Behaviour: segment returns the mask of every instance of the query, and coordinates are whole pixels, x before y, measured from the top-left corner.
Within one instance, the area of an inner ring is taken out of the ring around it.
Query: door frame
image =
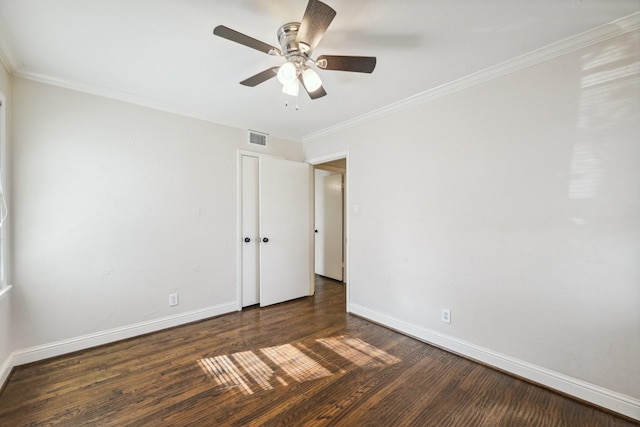
[[[350,300],[350,285],[349,287],[350,273],[349,263],[350,257],[350,245],[349,222],[350,190],[350,166],[349,151],[342,151],[331,154],[311,159],[307,159],[307,163],[314,166],[336,160],[345,159],[346,165],[346,170],[344,174],[344,204],[343,208],[344,212],[344,253],[344,262],[343,281],[346,287],[346,302],[347,312],[349,312]],[[314,258],[314,272],[315,270],[315,256]],[[315,193],[315,184],[314,186],[314,195]]]

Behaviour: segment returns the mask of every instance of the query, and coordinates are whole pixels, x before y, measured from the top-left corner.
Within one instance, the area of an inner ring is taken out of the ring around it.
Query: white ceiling
[[[283,23],[301,20],[308,0],[0,0],[0,55],[14,74],[130,101],[242,128],[247,128],[297,140],[470,74],[602,25],[640,10],[640,0],[326,0],[338,13],[313,56],[325,54],[377,56],[377,69],[371,74],[319,70],[328,96],[312,101],[302,92],[299,98],[299,110],[284,106],[284,97],[275,78],[253,88],[241,86],[238,82],[267,68],[279,65],[283,60],[212,35],[213,28],[221,24],[278,47],[276,31]]]

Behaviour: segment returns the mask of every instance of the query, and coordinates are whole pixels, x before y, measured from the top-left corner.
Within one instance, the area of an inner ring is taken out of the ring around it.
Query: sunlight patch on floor
[[[332,375],[332,373],[320,364],[292,345],[289,344],[279,346],[266,348],[261,349],[262,353],[270,359],[296,381],[301,382],[313,380]]]
[[[254,389],[271,390],[276,385],[288,386],[289,382],[286,378],[298,382],[309,381],[327,377],[339,372],[343,373],[348,366],[339,366],[334,374],[311,355],[312,351],[299,342],[296,346],[288,344],[263,348],[256,351],[247,351],[201,359],[197,361],[202,370],[209,376],[214,379],[219,386],[237,389],[247,395],[254,394]],[[390,355],[384,351],[359,339],[343,335],[343,336],[315,340],[321,345],[337,354],[350,365],[365,369],[381,368],[400,362],[399,358]],[[313,352],[316,358],[321,357]]]
[[[382,350],[367,343],[359,339],[346,336],[333,337],[335,338],[318,339],[317,341],[328,348],[332,350],[344,358],[361,367],[366,367],[375,368],[393,364],[400,362],[400,359],[390,355]]]
[[[271,389],[274,387],[269,383],[274,373],[274,371],[256,355],[251,351],[246,351],[244,352],[236,353],[232,355],[235,360],[260,387],[265,390]]]
[[[210,358],[200,359],[198,362],[202,368],[212,376],[216,380],[219,385],[229,387],[238,387],[243,390],[246,394],[252,394],[253,392],[247,383],[246,379],[238,368],[232,362],[227,355]]]

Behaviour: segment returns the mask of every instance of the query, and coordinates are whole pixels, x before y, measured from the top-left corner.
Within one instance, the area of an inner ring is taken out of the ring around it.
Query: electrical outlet
[[[451,310],[447,308],[442,308],[441,313],[441,321],[445,323],[450,324],[451,322]]]
[[[174,293],[169,295],[169,306],[177,306],[179,303],[179,298],[178,293]]]

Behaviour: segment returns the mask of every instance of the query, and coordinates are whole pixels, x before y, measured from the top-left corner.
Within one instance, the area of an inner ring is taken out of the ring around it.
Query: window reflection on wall
[[[597,197],[602,191],[608,168],[607,162],[616,143],[614,129],[623,124],[639,119],[633,115],[634,105],[640,95],[640,63],[637,59],[637,47],[640,43],[639,33],[635,31],[622,37],[601,44],[599,48],[592,48],[582,58],[582,75],[580,92],[578,126],[580,133],[580,137],[573,146],[569,195],[570,199],[588,199]]]

